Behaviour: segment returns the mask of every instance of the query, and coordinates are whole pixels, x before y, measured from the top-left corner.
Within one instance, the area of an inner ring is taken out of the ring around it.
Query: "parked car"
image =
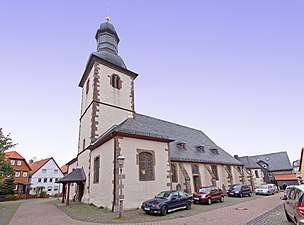
[[[234,196],[242,197],[247,195],[248,196],[250,197],[252,194],[251,188],[248,185],[244,184],[238,184],[231,186],[227,191],[227,193],[229,197]]]
[[[292,187],[294,186],[288,186],[285,188],[284,195],[280,198],[283,200],[287,200],[287,197],[291,188]]]
[[[266,185],[270,186],[271,189],[273,194],[280,192],[279,191],[278,187],[274,184],[268,184]]]
[[[291,186],[288,194],[287,199],[284,204],[285,213],[286,217],[289,222],[293,222],[296,224],[304,224],[304,190],[303,186],[300,185]]]
[[[190,195],[184,192],[180,191],[162,191],[152,199],[146,201],[142,203],[142,208],[146,213],[159,214],[163,215],[164,216],[169,212],[171,212],[180,209],[187,209],[187,210],[191,209],[192,203],[192,195]]]
[[[259,186],[258,186],[255,191],[255,194],[258,195],[269,195],[274,194],[273,189],[271,188],[272,187],[266,184],[264,184]]]
[[[201,187],[198,192],[193,193],[193,199],[194,203],[206,203],[209,205],[216,201],[224,202],[224,195],[223,191],[219,188],[214,186],[208,187]]]

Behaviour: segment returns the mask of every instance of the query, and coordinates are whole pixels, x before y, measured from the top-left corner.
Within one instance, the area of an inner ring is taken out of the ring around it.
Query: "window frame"
[[[171,163],[171,179],[172,183],[178,183],[178,179],[177,168],[177,164],[175,163]]]
[[[99,183],[100,167],[100,157],[99,155],[95,157],[93,163],[93,184],[95,184]]]
[[[138,171],[139,177],[139,181],[154,181],[155,179],[155,152],[152,150],[137,149],[137,156],[136,154],[137,159]],[[146,175],[147,167],[147,161],[140,161],[141,155],[141,154],[145,154],[143,153],[150,154],[151,156],[151,169],[151,173],[150,175]]]
[[[17,166],[21,166],[22,164],[22,160],[17,160]]]
[[[21,172],[16,170],[15,173],[15,177],[20,177],[21,173]],[[18,175],[17,176],[17,174],[18,174]]]
[[[28,172],[27,171],[23,171],[23,172],[22,176],[25,177],[29,176],[28,175]],[[25,176],[25,174],[26,174],[26,175]]]

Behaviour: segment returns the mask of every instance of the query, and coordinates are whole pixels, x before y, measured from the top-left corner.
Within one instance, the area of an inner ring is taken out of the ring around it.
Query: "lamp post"
[[[125,156],[124,158],[121,154],[117,159],[118,167],[119,165],[120,181],[120,187],[119,202],[120,206],[119,213],[119,218],[123,218],[124,217],[123,206],[123,202],[122,185],[122,169],[124,164]]]

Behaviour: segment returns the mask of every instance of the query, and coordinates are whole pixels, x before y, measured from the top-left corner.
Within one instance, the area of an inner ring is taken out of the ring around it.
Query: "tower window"
[[[122,87],[122,82],[119,76],[115,74],[114,73],[111,77],[110,83],[112,86],[113,87],[119,89],[123,88]]]
[[[88,94],[89,90],[89,80],[90,82],[89,78],[86,84],[86,94]]]

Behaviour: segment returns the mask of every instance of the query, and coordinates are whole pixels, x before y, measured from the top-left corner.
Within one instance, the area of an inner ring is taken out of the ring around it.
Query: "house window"
[[[49,182],[53,182],[53,180],[54,179],[50,178]]]
[[[54,174],[58,174],[58,169],[55,169],[54,172]]]
[[[17,163],[18,166],[21,166],[22,162],[21,160],[18,160]]]
[[[54,188],[54,191],[58,191],[58,187],[56,185]]]
[[[211,166],[212,172],[214,175],[217,181],[218,180],[219,180],[218,174],[217,167],[216,165],[213,165]]]
[[[23,173],[23,177],[27,177],[28,173],[29,172],[25,171]]]
[[[44,183],[47,183],[47,178],[44,178]]]
[[[48,192],[51,192],[52,190],[52,186],[48,186]]]
[[[177,169],[175,164],[171,164],[171,169],[172,177],[172,181],[173,183],[177,183],[178,182],[177,175]]]
[[[59,181],[58,180],[58,178],[55,178],[55,182]]]
[[[20,177],[20,171],[15,171],[15,177]]]
[[[259,178],[259,175],[258,170],[255,170],[255,174],[256,178]]]
[[[85,139],[83,139],[83,151],[85,148]]]
[[[90,82],[89,78],[86,84],[86,94],[88,94],[89,90],[89,80]]]
[[[154,163],[153,158],[154,160],[153,154],[149,152],[142,152],[138,154],[139,170],[139,180],[142,181],[151,181],[155,179],[154,172]]]
[[[93,183],[99,183],[99,176],[100,162],[100,158],[99,156],[95,158],[94,161],[94,176]]]
[[[119,89],[123,88],[122,87],[122,82],[119,76],[115,74],[114,73],[111,77],[110,84],[111,82],[112,87]]]
[[[213,154],[217,154],[218,155],[219,154],[218,149],[214,148],[210,149]]]
[[[48,171],[46,169],[42,169],[42,173],[46,173]]]
[[[204,152],[203,153],[205,152],[204,146],[198,145],[197,147],[196,145],[196,149],[200,152]]]
[[[38,178],[38,182],[41,182],[41,178]]]
[[[11,165],[15,165],[15,160],[11,160]]]

